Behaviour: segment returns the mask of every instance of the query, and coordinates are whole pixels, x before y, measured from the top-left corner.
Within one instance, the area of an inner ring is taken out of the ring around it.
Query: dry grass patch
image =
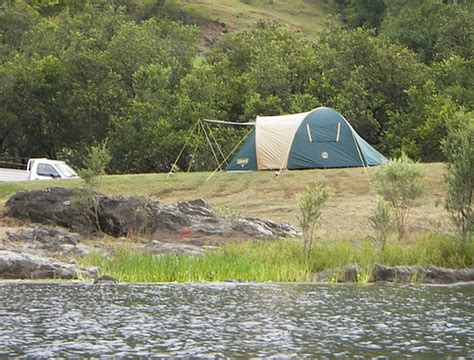
[[[328,185],[332,191],[323,211],[321,222],[317,235],[328,237],[363,238],[368,232],[368,216],[376,205],[376,197],[371,188],[371,178],[376,168],[369,169],[367,174],[360,168],[341,169],[284,171],[278,178],[273,171],[265,172],[235,173],[218,173],[207,182],[210,173],[178,173],[169,177],[165,174],[114,175],[103,178],[98,191],[109,194],[128,196],[145,196],[166,204],[198,198],[202,198],[218,208],[224,208],[235,214],[296,224],[297,196],[311,183],[317,181]],[[419,164],[425,176],[427,184],[426,192],[413,210],[409,219],[409,233],[439,230],[445,231],[450,229],[449,217],[442,204],[445,192],[444,175],[444,164]],[[19,184],[0,184],[0,198],[3,202],[17,191],[55,186],[77,187],[81,185],[81,181],[49,181],[47,182],[31,182]]]

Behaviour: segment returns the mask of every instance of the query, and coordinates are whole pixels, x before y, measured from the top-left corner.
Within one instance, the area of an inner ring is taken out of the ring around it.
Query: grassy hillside
[[[249,216],[288,222],[296,225],[297,205],[298,195],[302,193],[307,185],[315,181],[319,181],[328,184],[332,192],[323,212],[319,234],[329,238],[359,239],[367,233],[368,227],[367,218],[376,204],[376,197],[370,186],[370,180],[376,168],[369,169],[366,175],[361,168],[343,169],[291,171],[284,172],[277,178],[273,172],[232,173],[218,173],[207,181],[210,173],[177,173],[168,178],[166,174],[117,175],[104,177],[100,189],[102,193],[130,196],[146,196],[164,203],[203,198],[219,211],[234,216]],[[426,176],[427,185],[425,194],[411,214],[409,232],[433,231],[438,229],[445,230],[449,228],[449,218],[442,205],[444,194],[444,166],[440,164],[419,164]],[[7,184],[0,184],[0,198],[3,202],[16,191],[54,186],[81,186],[81,181],[54,181],[46,182]]]
[[[254,24],[260,20],[265,20],[276,21],[281,24],[285,24],[294,29],[300,30],[312,36],[324,27],[325,18],[331,11],[331,6],[320,0],[185,0],[186,5],[192,9],[208,18],[225,23],[228,28],[232,31],[246,28]]]

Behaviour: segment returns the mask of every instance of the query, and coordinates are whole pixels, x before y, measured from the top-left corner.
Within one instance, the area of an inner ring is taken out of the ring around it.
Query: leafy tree
[[[227,118],[233,120],[246,120],[256,115],[254,111],[263,111],[267,108],[272,112],[276,111],[289,112],[292,104],[292,94],[305,94],[310,80],[314,75],[316,55],[312,45],[303,35],[271,23],[259,23],[256,27],[247,31],[235,34],[230,34],[222,39],[208,56],[208,60],[215,70],[216,75],[225,86],[219,94],[219,101],[227,112]],[[264,112],[257,115],[264,115],[269,114]]]
[[[398,231],[399,240],[404,239],[406,232],[406,225],[410,209],[414,206],[416,199],[421,196],[424,186],[422,179],[422,175],[415,163],[404,154],[400,158],[392,160],[381,168],[375,173],[375,177],[373,181],[373,186],[375,190],[383,199],[389,203],[394,212]]]
[[[122,87],[118,82],[118,76],[111,71],[105,61],[101,50],[110,39],[107,28],[116,26],[124,18],[106,8],[102,13],[97,12],[92,17],[92,8],[75,17],[65,12],[59,15],[60,25],[53,25],[50,21],[42,20],[25,35],[19,52],[3,66],[6,81],[0,85],[0,90],[5,96],[0,99],[0,107],[10,125],[14,121],[14,126],[5,126],[11,140],[3,141],[5,151],[17,154],[22,157],[45,156],[56,158],[66,153],[77,153],[75,164],[84,152],[84,145],[102,139],[106,136],[110,116],[117,112],[123,101]],[[16,136],[11,138],[13,129]]]
[[[26,3],[26,1],[16,0],[4,0],[0,6],[0,40],[12,50],[19,47],[25,34],[35,26],[35,25],[40,19],[38,12],[31,6]]]
[[[360,27],[375,28],[379,27],[384,17],[386,5],[384,0],[346,0],[341,6],[345,21],[352,27]]]
[[[382,142],[383,148],[386,152],[396,156],[406,153],[409,157],[421,159],[425,161],[443,161],[444,157],[440,145],[440,140],[446,136],[448,129],[450,125],[445,121],[445,117],[456,111],[457,105],[448,97],[438,93],[433,81],[429,81],[421,88],[413,87],[407,90],[406,93],[408,99],[407,106],[403,109],[398,109],[389,113],[389,119],[387,123],[387,127]]]
[[[467,59],[465,59],[458,55],[453,55],[447,59],[434,64],[433,64],[432,68],[434,75],[434,79],[436,87],[443,96],[448,97],[459,106],[469,109],[473,109],[474,89],[472,85],[474,82],[474,57]]]
[[[84,189],[76,194],[73,200],[73,205],[77,207],[82,212],[86,219],[89,219],[96,226],[97,230],[102,231],[101,225],[99,219],[99,201],[98,196],[96,193],[97,189],[100,184],[101,177],[105,174],[105,170],[111,159],[106,139],[103,142],[87,149],[87,155],[84,164],[86,166],[79,171],[79,175],[82,179],[84,183]]]
[[[470,112],[461,111],[454,114],[458,125],[450,127],[449,132],[443,143],[443,150],[445,154],[448,173],[446,177],[447,187],[447,193],[445,203],[446,208],[452,215],[453,221],[460,229],[462,240],[462,248],[465,249],[471,233],[474,222],[474,218],[472,209],[474,182],[474,113]]]
[[[317,60],[317,69],[307,92],[312,94],[317,98],[319,103],[334,108],[343,114],[351,123],[359,134],[371,143],[377,145],[381,140],[380,135],[386,131],[391,131],[388,127],[389,113],[395,109],[401,111],[406,107],[408,101],[407,90],[412,87],[421,87],[430,75],[428,67],[420,63],[413,53],[402,47],[394,44],[383,37],[376,37],[373,31],[358,29],[351,31],[335,29],[321,34],[321,40],[316,46]],[[387,155],[390,155],[392,149],[388,149]]]
[[[420,4],[405,5],[396,15],[388,16],[383,23],[383,33],[387,35],[392,39],[408,47],[417,53],[422,61],[426,63],[431,63],[436,60],[443,60],[457,54],[466,59],[473,57],[473,44],[472,29],[474,25],[472,14],[474,5],[469,3],[456,5],[444,4],[428,1],[424,1]]]

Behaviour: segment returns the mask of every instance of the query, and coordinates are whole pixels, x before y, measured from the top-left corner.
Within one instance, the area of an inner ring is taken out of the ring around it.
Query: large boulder
[[[100,194],[88,195],[79,190],[56,188],[49,189],[20,192],[11,197],[6,203],[7,215],[16,218],[25,219],[44,224],[54,224],[63,226],[84,235],[90,235],[101,232],[117,237],[146,234],[153,239],[161,241],[170,241],[181,240],[195,244],[204,243],[212,239],[241,238],[274,238],[292,236],[297,236],[298,232],[290,224],[279,224],[269,221],[264,221],[257,219],[234,219],[223,216],[218,216],[204,200],[200,199],[169,205],[162,205],[157,202],[135,197],[110,196]]]
[[[52,225],[59,225],[84,234],[90,234],[91,230],[91,215],[80,206],[81,192],[72,189],[58,188],[53,188],[42,190],[18,192],[9,199],[6,204],[7,211],[7,215],[19,219],[27,219],[37,223]]]
[[[75,265],[48,258],[44,258],[39,256],[18,252],[6,250],[0,250],[0,279],[78,279],[86,277],[97,277],[97,270],[94,268],[81,268]]]

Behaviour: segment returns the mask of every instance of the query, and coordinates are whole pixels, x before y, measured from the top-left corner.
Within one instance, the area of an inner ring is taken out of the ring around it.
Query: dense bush
[[[80,167],[90,145],[108,138],[112,159],[109,172],[147,172],[168,170],[184,142],[189,129],[201,118],[217,118],[234,121],[251,120],[257,115],[271,115],[304,111],[323,105],[333,107],[344,115],[361,135],[389,156],[399,156],[403,151],[413,158],[429,161],[444,160],[440,142],[449,128],[444,121],[462,106],[468,111],[472,110],[473,49],[472,38],[472,5],[468,3],[455,5],[403,1],[396,4],[384,1],[337,1],[346,22],[322,32],[316,40],[285,27],[262,22],[247,30],[224,35],[212,48],[203,50],[200,44],[200,31],[194,24],[202,25],[208,20],[176,1],[122,0],[79,1],[73,0],[50,1],[7,0],[0,5],[0,156],[63,158]],[[215,167],[203,136],[198,133],[178,164],[181,169],[211,169]],[[216,131],[215,137],[228,152],[242,135],[235,131]]]

